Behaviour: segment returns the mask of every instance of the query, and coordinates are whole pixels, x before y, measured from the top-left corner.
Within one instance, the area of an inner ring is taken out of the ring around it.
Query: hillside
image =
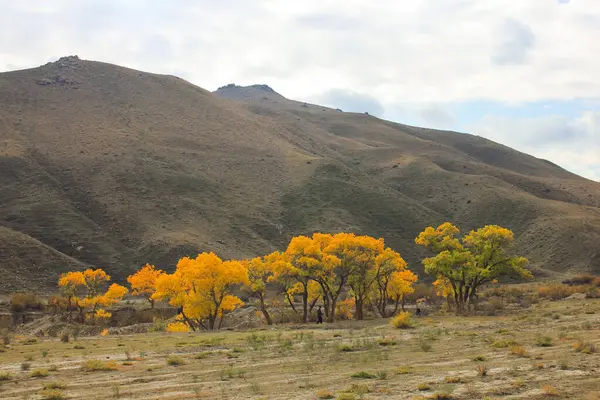
[[[176,77],[152,74],[103,63],[67,57],[37,68],[0,74],[0,271],[3,275],[0,291],[53,288],[59,272],[87,264],[104,268],[119,281],[145,261],[170,270],[180,256],[212,249],[223,257],[250,257],[283,247],[291,236],[316,231],[350,230],[384,238],[418,270],[421,253],[412,240],[425,226],[451,220],[465,230],[485,224],[501,224],[515,230],[519,250],[531,259],[535,268],[552,274],[577,270],[600,271],[600,184],[578,177],[550,163],[475,136],[400,125],[372,117],[291,101],[264,85],[245,87],[230,85],[211,93]]]

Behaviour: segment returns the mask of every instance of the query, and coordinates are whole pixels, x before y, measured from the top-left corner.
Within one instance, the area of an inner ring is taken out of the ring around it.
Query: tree
[[[308,287],[311,279],[317,281],[320,285],[326,278],[323,276],[327,273],[324,268],[324,263],[332,259],[323,254],[323,247],[326,242],[331,239],[331,235],[315,233],[312,238],[304,236],[299,236],[292,238],[286,250],[286,256],[289,261],[287,270],[281,271],[287,276],[293,277],[301,286],[300,294],[302,298],[303,314],[303,322],[307,322],[308,318],[308,302],[309,292]],[[323,288],[324,296],[326,296],[327,290]]]
[[[387,291],[388,297],[394,301],[394,307],[393,314],[397,314],[396,313],[400,304],[402,311],[405,311],[405,302],[406,296],[414,292],[415,290],[413,284],[418,280],[418,276],[406,268],[405,270],[394,272],[391,277]]]
[[[202,327],[212,330],[220,327],[224,313],[234,310],[244,304],[241,300],[232,294],[233,288],[237,285],[249,285],[248,271],[239,261],[222,261],[215,253],[201,253],[194,259],[186,257],[180,259],[173,274],[163,274],[156,281],[156,292],[151,296],[155,299],[168,299],[171,305],[178,307],[184,320],[192,330]]]
[[[447,222],[435,229],[431,227],[426,228],[416,239],[416,243],[425,247],[437,254],[433,257],[424,259],[425,272],[450,285],[456,308],[458,314],[469,310],[476,300],[478,291],[481,286],[493,280],[508,276],[519,279],[531,278],[531,272],[524,267],[528,264],[527,259],[508,254],[514,239],[513,232],[508,229],[494,225],[489,225],[471,232],[460,240],[458,228]]]
[[[147,264],[134,274],[129,276],[127,279],[130,285],[133,295],[142,295],[150,302],[151,308],[154,308],[155,301],[152,297],[156,289],[156,280],[165,272],[161,270],[158,270],[152,265]]]
[[[61,275],[58,282],[61,291],[67,299],[70,314],[71,303],[79,309],[79,319],[81,323],[85,322],[86,311],[95,314],[98,310],[98,306],[108,307],[114,305],[124,297],[128,292],[127,288],[117,284],[112,284],[105,293],[102,292],[102,287],[108,283],[111,278],[106,272],[101,269],[88,269],[82,272],[69,272]],[[84,292],[82,297],[77,296],[78,292]],[[104,315],[108,314],[103,310],[100,314]]]
[[[389,248],[385,248],[377,257],[375,261],[376,271],[376,277],[373,291],[375,304],[381,316],[385,318],[389,316],[387,312],[387,302],[389,298],[395,301],[395,308],[393,313],[395,313],[401,300],[404,311],[404,301],[405,295],[410,293],[415,289],[412,289],[412,285],[418,277],[410,271],[406,269],[407,264],[400,254]]]
[[[383,239],[376,239],[369,236],[357,236],[353,234],[340,233],[335,235],[332,244],[325,250],[339,258],[339,267],[335,271],[339,276],[339,283],[342,284],[344,276],[347,283],[351,290],[355,300],[355,317],[358,321],[363,319],[363,307],[365,302],[378,275],[378,270],[376,261],[379,255],[383,253],[384,249],[384,243]]]
[[[264,257],[257,257],[250,260],[243,261],[244,266],[247,268],[248,272],[249,283],[248,288],[252,296],[258,298],[260,309],[268,325],[272,325],[272,319],[267,309],[265,301],[267,283],[274,279],[274,265],[280,261],[278,254],[271,254]]]

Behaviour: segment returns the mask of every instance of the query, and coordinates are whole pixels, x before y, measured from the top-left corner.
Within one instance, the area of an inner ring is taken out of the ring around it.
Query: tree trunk
[[[405,311],[405,296],[403,295],[399,296],[401,297],[401,308],[404,313]]]
[[[302,294],[303,312],[303,322],[306,323],[307,323],[308,319],[308,298],[307,285],[304,285],[304,290]]]
[[[151,308],[154,309],[155,304],[155,300],[151,298],[148,299],[151,305]]]
[[[330,323],[334,322],[335,316],[335,311],[337,300],[337,296],[331,298],[330,308],[331,308],[330,312],[328,316],[327,321]]]
[[[355,319],[358,320],[363,320],[363,300],[361,297],[357,296],[355,296],[355,309],[356,307],[355,314]]]
[[[395,315],[397,312],[398,308],[400,304],[400,300],[401,296],[396,296],[394,307],[394,309],[392,315]]]
[[[314,307],[316,304],[319,298],[319,296],[317,296],[312,302],[310,305],[309,309],[309,313],[311,313],[313,311]]]
[[[289,293],[286,292],[286,296],[287,300],[290,305],[292,309],[295,313],[299,313],[298,312],[293,303],[293,301],[289,294]]]
[[[260,299],[260,304],[261,310],[266,320],[268,325],[272,325],[272,320],[266,308],[264,301],[264,297],[261,296]]]
[[[192,331],[196,331],[194,324],[193,325],[185,314],[183,310],[183,307],[181,307],[181,312],[180,312],[184,320],[187,324],[192,330]]]

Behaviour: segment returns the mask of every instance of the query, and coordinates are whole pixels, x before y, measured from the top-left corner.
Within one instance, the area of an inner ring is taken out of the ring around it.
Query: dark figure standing
[[[416,311],[416,315],[419,316],[421,315],[421,310],[417,305]]]
[[[322,324],[323,322],[323,313],[320,305],[317,310],[317,324]]]

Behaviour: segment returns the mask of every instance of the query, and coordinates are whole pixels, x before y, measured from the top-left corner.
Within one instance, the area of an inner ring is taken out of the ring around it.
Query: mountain
[[[369,116],[289,100],[265,85],[242,86],[227,85],[212,93],[173,76],[157,75],[70,56],[37,68],[0,74],[0,271],[4,278],[0,283],[0,291],[29,290],[53,290],[59,272],[91,265],[104,268],[119,282],[146,261],[171,271],[179,257],[211,249],[224,258],[251,257],[284,247],[292,235],[345,230],[382,237],[418,271],[423,253],[414,243],[414,238],[425,226],[451,220],[465,231],[486,224],[499,224],[515,230],[518,251],[529,258],[539,274],[561,274],[574,271],[600,271],[600,184],[570,173],[551,163],[473,135],[419,128],[394,123]]]

